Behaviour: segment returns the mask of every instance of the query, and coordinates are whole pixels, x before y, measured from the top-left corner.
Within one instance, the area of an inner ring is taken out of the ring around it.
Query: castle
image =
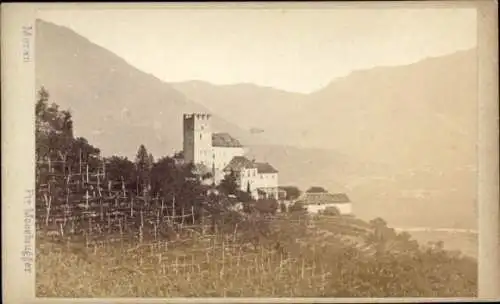
[[[218,185],[223,178],[228,174],[232,172],[236,175],[238,185],[243,192],[249,190],[254,199],[263,198],[277,198],[278,194],[278,171],[269,164],[248,159],[245,155],[245,150],[239,141],[227,133],[213,133],[211,125],[211,115],[203,113],[183,114],[183,149],[184,161],[188,163],[193,163],[201,174],[211,173],[214,183]]]

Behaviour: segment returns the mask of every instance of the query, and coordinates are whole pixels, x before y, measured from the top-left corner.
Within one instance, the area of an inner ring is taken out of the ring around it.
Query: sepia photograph
[[[22,251],[14,253],[23,270],[32,275],[35,298],[290,298],[452,298],[477,298],[480,282],[478,271],[486,256],[498,260],[498,242],[481,254],[481,214],[492,213],[489,223],[498,229],[498,186],[481,176],[485,155],[498,156],[498,151],[485,148],[481,131],[480,30],[478,9],[471,5],[358,5],[339,2],[326,7],[273,5],[258,7],[233,4],[145,7],[37,6],[31,23],[15,29],[23,39],[16,42],[22,50],[17,59],[31,65],[33,86],[23,106],[31,122],[24,126],[34,137],[23,153],[32,154],[31,190],[25,190],[25,210],[20,212]],[[480,194],[487,190],[481,180],[493,189],[481,199]],[[481,209],[482,204],[496,204],[492,209]]]

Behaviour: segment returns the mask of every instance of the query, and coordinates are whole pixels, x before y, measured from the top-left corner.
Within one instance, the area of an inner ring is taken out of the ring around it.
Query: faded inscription
[[[35,215],[35,211],[32,205],[33,199],[34,190],[27,190],[26,194],[24,198],[24,234],[24,244],[23,249],[21,253],[21,259],[23,263],[25,272],[31,273],[33,268],[34,252],[32,241],[34,239],[34,235],[33,231],[34,229]]]

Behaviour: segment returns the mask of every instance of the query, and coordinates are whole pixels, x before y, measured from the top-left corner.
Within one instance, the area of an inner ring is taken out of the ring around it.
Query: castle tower
[[[197,165],[201,164],[206,166],[206,167],[211,170],[213,161],[212,144],[211,115],[203,113],[194,113],[190,114],[184,114],[183,119],[183,148],[184,158],[187,163],[193,163]]]

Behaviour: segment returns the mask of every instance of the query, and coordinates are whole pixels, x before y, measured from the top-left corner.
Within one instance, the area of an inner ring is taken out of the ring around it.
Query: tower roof
[[[236,139],[232,137],[229,133],[213,133],[212,136],[212,146],[215,147],[242,147],[241,143]]]
[[[183,116],[184,119],[200,118],[204,118],[208,119],[211,118],[212,115],[208,113],[184,113]]]

